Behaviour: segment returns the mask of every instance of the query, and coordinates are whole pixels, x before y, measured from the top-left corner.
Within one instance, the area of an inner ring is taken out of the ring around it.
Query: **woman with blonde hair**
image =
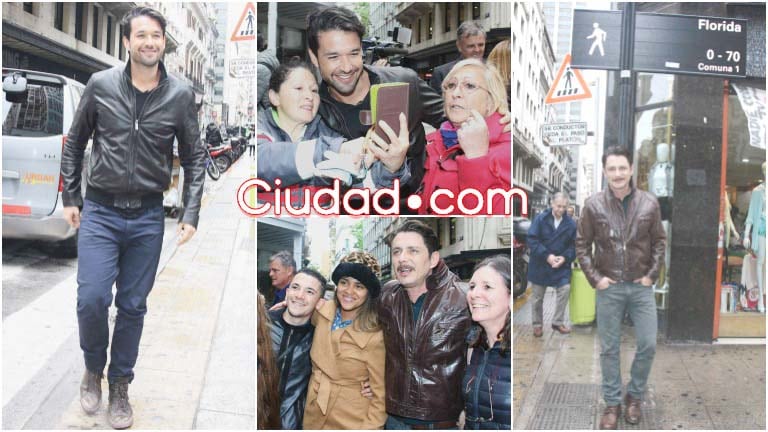
[[[511,43],[509,39],[505,39],[496,44],[487,58],[487,62],[495,67],[498,71],[506,87],[506,94],[508,106],[511,102]]]
[[[315,330],[311,351],[312,369],[304,415],[303,429],[382,429],[387,417],[385,406],[385,351],[383,333],[379,326],[376,305],[381,289],[379,280],[380,266],[373,256],[365,252],[353,252],[343,258],[332,274],[332,279],[336,286],[335,301],[329,301],[313,314],[312,320]],[[367,381],[374,397],[370,399],[361,394]]]
[[[510,189],[511,185],[511,132],[504,132],[499,120],[509,112],[505,84],[496,68],[476,59],[466,59],[457,63],[445,78],[442,84],[445,114],[448,119],[440,128],[427,136],[425,171],[421,194],[422,206],[419,210],[419,214],[431,214],[435,208],[447,209],[453,206],[452,214],[462,214],[455,202],[445,192],[437,196],[432,204],[432,193],[439,189],[451,191],[455,199],[461,190],[472,188],[483,194],[490,188]],[[504,214],[507,203],[502,194],[496,194],[491,202],[483,203],[481,211],[485,214],[489,205],[493,214]],[[476,196],[469,194],[462,200],[467,209],[479,207]]]

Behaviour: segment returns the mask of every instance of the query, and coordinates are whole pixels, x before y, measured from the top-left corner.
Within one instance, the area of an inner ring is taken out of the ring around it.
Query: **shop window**
[[[721,239],[723,248],[722,261],[722,280],[720,288],[720,313],[718,337],[764,337],[765,315],[764,311],[765,277],[766,266],[765,261],[765,177],[764,164],[766,160],[765,143],[754,133],[760,124],[765,122],[764,114],[750,122],[747,113],[750,109],[743,106],[738,94],[741,90],[746,103],[764,89],[764,81],[739,81],[729,87],[727,125],[727,160],[725,186],[722,194],[724,209],[722,217],[723,230]],[[762,198],[763,206],[757,205]],[[758,236],[752,237],[753,232],[757,232]],[[745,243],[745,238],[749,238],[749,243]]]

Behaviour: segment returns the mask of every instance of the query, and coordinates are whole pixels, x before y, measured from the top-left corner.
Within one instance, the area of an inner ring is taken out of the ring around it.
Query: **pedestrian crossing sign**
[[[256,11],[253,3],[250,2],[246,4],[245,8],[238,21],[231,38],[232,43],[233,42],[256,40],[255,22],[256,16]]]
[[[571,67],[571,55],[567,53],[561,65],[545,99],[545,104],[553,104],[591,98],[592,94],[580,71]]]

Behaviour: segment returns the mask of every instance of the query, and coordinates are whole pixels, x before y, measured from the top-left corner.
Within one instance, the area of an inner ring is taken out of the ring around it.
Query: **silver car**
[[[28,239],[59,242],[60,253],[69,256],[76,256],[77,232],[63,220],[61,162],[63,145],[84,89],[82,83],[57,75],[39,72],[9,69],[3,69],[2,173],[3,177],[2,192],[2,238]]]

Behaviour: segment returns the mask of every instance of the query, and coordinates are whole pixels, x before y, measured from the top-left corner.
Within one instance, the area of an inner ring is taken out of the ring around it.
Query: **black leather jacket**
[[[302,429],[303,418],[307,392],[307,387],[312,370],[310,354],[313,338],[314,328],[309,321],[303,326],[293,326],[285,322],[282,316],[285,308],[268,312],[271,323],[271,332],[272,344],[280,374],[279,386],[280,398],[280,412],[283,430]]]
[[[405,82],[409,84],[409,102],[408,123],[410,139],[410,145],[407,152],[407,160],[410,164],[411,177],[405,184],[401,184],[401,193],[405,196],[416,192],[421,184],[424,173],[425,152],[426,141],[422,121],[437,128],[444,117],[443,102],[442,95],[437,93],[411,69],[400,67],[378,67],[365,65],[365,69],[369,74],[371,82],[385,83],[400,82]],[[342,114],[336,108],[329,99],[330,95],[326,83],[322,82],[320,86],[321,103],[319,113],[328,125],[348,139],[360,138],[351,133]]]
[[[459,280],[441,260],[427,279],[427,293],[417,321],[413,320],[412,304],[404,287],[396,280],[388,282],[383,288],[378,309],[380,323],[384,333],[386,352],[386,408],[388,413],[403,417],[436,422],[457,420],[463,408],[461,385],[465,370],[467,346],[465,340],[471,321],[465,294],[458,284]]]
[[[160,62],[161,79],[157,87],[151,91],[141,113],[136,112],[135,94],[131,80],[129,64],[114,67],[94,74],[86,86],[64,145],[61,168],[64,181],[63,200],[64,206],[82,206],[81,184],[83,159],[88,139],[93,135],[93,144],[88,167],[87,185],[115,195],[138,196],[163,192],[170,186],[174,138],[178,139],[178,151],[181,164],[184,169],[184,207],[179,221],[197,226],[204,181],[204,150],[201,144],[194,94],[190,86],[167,74],[164,65]]]
[[[465,401],[465,429],[480,429],[511,430],[511,354],[508,350],[502,355],[499,341],[492,348],[488,350],[486,342],[473,349],[471,359],[463,379],[463,393]]]

